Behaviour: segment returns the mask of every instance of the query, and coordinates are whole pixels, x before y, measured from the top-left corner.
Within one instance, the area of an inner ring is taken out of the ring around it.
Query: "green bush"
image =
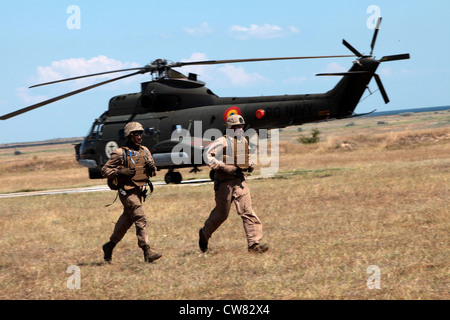
[[[313,128],[311,132],[311,136],[306,136],[300,135],[297,141],[303,144],[309,144],[316,143],[320,141],[320,136],[319,138],[320,130],[317,128]]]

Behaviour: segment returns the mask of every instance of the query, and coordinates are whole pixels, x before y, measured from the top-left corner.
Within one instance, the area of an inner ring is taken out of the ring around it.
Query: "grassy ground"
[[[450,258],[449,253],[450,137],[449,112],[441,112],[408,116],[395,116],[334,121],[329,123],[304,126],[300,134],[296,127],[284,129],[280,134],[280,171],[272,178],[248,180],[255,211],[263,221],[265,240],[272,246],[266,254],[258,256],[248,254],[242,224],[233,207],[228,219],[210,240],[211,251],[204,255],[198,248],[198,231],[214,205],[212,185],[184,186],[180,185],[158,186],[151,198],[144,205],[149,221],[148,231],[153,246],[164,256],[152,265],[145,265],[132,227],[114,252],[112,265],[103,263],[101,245],[107,241],[121,210],[120,202],[105,208],[115,197],[112,191],[91,193],[0,199],[0,299],[380,299],[449,299]],[[105,181],[88,180],[86,169],[76,166],[71,145],[49,150],[38,148],[21,150],[22,155],[14,155],[12,150],[0,150],[0,193],[101,184]],[[314,126],[321,130],[321,143],[303,146],[296,142],[299,134],[307,135]],[[65,272],[70,265],[79,266],[81,273],[81,289],[68,289],[67,282],[71,274]],[[373,274],[366,269],[372,265],[378,266],[380,273],[380,289],[368,289],[367,280]],[[206,177],[209,171],[205,168],[199,175]],[[184,171],[185,178],[195,177]]]

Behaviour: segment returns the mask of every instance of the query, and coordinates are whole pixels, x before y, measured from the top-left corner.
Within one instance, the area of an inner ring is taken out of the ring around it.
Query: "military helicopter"
[[[381,22],[379,17],[370,45],[372,51],[367,55],[362,54],[344,39],[342,44],[354,54],[352,55],[285,57],[223,60],[214,60],[170,63],[166,60],[158,59],[142,67],[103,72],[48,82],[32,86],[30,88],[83,78],[119,72],[134,71],[127,74],[82,88],[1,116],[2,121],[76,94],[116,81],[140,74],[149,73],[152,77],[151,81],[141,83],[141,92],[118,95],[110,99],[108,110],[95,120],[89,133],[80,144],[75,146],[77,159],[80,164],[87,167],[91,179],[102,178],[100,171],[114,149],[125,143],[123,128],[127,122],[138,121],[144,126],[146,136],[143,143],[151,150],[158,169],[168,169],[165,178],[166,183],[181,183],[182,175],[174,169],[192,166],[194,173],[205,163],[196,163],[189,161],[178,165],[172,161],[172,149],[180,140],[174,141],[171,137],[174,130],[187,129],[193,137],[193,121],[201,121],[203,132],[210,128],[216,128],[224,132],[226,118],[232,114],[241,114],[247,123],[245,128],[262,129],[282,128],[287,126],[336,119],[349,118],[367,114],[354,114],[355,109],[373,77],[386,104],[390,101],[376,71],[380,63],[411,58],[409,54],[387,55],[378,60],[372,55]],[[351,57],[357,57],[352,66],[347,72],[316,74],[320,76],[342,76],[342,78],[332,89],[325,93],[251,97],[219,97],[206,87],[204,82],[198,80],[196,74],[191,73],[187,76],[173,69],[186,66],[222,64],[282,60],[326,58]],[[189,147],[203,151],[211,141],[193,139]]]

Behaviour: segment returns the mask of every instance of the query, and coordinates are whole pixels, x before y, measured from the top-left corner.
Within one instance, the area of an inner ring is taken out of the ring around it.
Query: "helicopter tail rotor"
[[[374,77],[378,86],[385,103],[385,104],[389,103],[389,99],[382,83],[380,78],[378,74],[374,74]]]
[[[391,61],[401,60],[410,59],[410,55],[408,54],[397,54],[399,55],[395,55],[385,56],[383,57],[378,61],[382,62]]]
[[[383,18],[379,17],[374,33],[371,44],[371,50],[370,55],[372,55],[374,48],[377,37],[380,27],[382,19]]]
[[[407,54],[390,55],[382,57],[380,60],[373,59],[373,53],[378,34],[381,24],[382,18],[380,17],[377,22],[373,37],[370,46],[371,50],[369,55],[363,55],[349,43],[345,40],[343,40],[343,45],[345,46],[360,59],[356,60],[358,61],[365,58],[371,59],[376,62],[376,68],[372,68],[375,70],[379,63],[391,61],[410,59],[409,53]],[[389,99],[380,78],[378,74],[374,73],[374,71],[367,70],[363,68],[367,73],[372,73],[385,103],[389,103]],[[341,73],[340,75],[355,74],[355,72],[348,72],[346,73]],[[321,75],[338,75],[340,74],[318,74]],[[358,63],[362,66],[364,64]]]
[[[344,39],[343,40],[343,44],[358,57],[363,57],[363,55],[350,44]]]

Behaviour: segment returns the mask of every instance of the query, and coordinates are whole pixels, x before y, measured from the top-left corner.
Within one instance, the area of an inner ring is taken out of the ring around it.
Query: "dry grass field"
[[[271,249],[264,255],[248,254],[241,220],[232,208],[228,219],[210,240],[210,251],[204,255],[198,248],[198,231],[214,205],[212,184],[157,186],[153,195],[144,205],[149,220],[148,231],[152,245],[164,256],[152,265],[145,264],[132,227],[115,249],[112,264],[104,264],[101,247],[108,239],[121,210],[120,202],[105,208],[116,196],[113,191],[0,199],[0,299],[99,299],[265,299],[269,300],[298,299],[450,299],[450,257],[449,242],[450,218],[450,111],[419,114],[358,118],[302,126],[302,133],[295,126],[280,131],[280,166],[278,174],[269,178],[258,178],[259,169],[248,181],[255,211],[263,222],[265,238]],[[18,148],[20,156],[10,149],[0,150],[0,193],[5,193],[104,184],[102,180],[88,180],[86,169],[76,164],[72,145]],[[319,128],[321,142],[304,146],[296,141],[300,134],[308,135],[312,128]],[[65,271],[72,265],[80,267],[80,289],[69,289],[67,285],[72,274]],[[369,278],[377,274],[370,271],[370,265],[378,268],[379,289],[370,289],[367,284]],[[183,170],[184,178],[208,177],[208,171],[205,167],[201,174],[193,175]],[[164,174],[161,170],[156,179],[162,180]]]

